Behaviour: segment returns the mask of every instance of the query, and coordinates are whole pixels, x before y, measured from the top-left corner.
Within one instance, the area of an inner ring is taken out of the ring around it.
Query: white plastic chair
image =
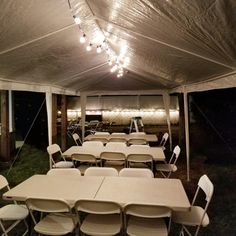
[[[197,189],[196,191],[192,202],[190,211],[184,212],[173,212],[173,222],[180,224],[182,224],[182,228],[180,234],[180,235],[184,235],[184,232],[187,232],[188,235],[192,235],[187,228],[187,226],[192,226],[196,227],[196,229],[193,235],[197,236],[199,232],[201,226],[206,227],[209,223],[209,218],[207,214],[207,210],[212,197],[214,191],[214,187],[207,175],[203,175],[199,180]],[[205,200],[206,202],[204,207],[194,205],[196,201],[200,196],[199,195],[200,190],[202,190],[205,194]]]
[[[4,206],[0,208],[0,226],[3,232],[2,236],[3,235],[7,236],[10,231],[15,227],[23,220],[26,227],[26,231],[22,234],[25,235],[26,235],[28,231],[28,226],[26,222],[26,217],[28,216],[29,212],[26,206],[24,205],[18,205],[14,200],[14,204],[9,204]],[[9,190],[10,190],[8,182],[4,176],[0,175],[0,189],[6,188]],[[5,223],[3,222],[8,222],[7,221],[12,223],[6,227]]]
[[[34,229],[37,233],[45,235],[65,235],[74,231],[75,228],[77,223],[76,217],[72,214],[71,209],[67,202],[63,200],[59,199],[47,199],[33,198],[29,198],[27,199],[26,200],[26,204],[30,212],[32,219],[34,223]],[[45,214],[47,216],[45,216],[37,222],[34,216],[33,211],[37,211]]]
[[[150,169],[144,168],[124,168],[122,169],[121,169],[119,173],[119,177],[135,177],[148,178],[152,178],[154,177],[153,173]]]
[[[61,151],[61,150],[60,146],[56,144],[52,144],[47,147],[47,151],[49,155],[50,159],[52,163],[52,167],[55,168],[69,168],[74,167],[73,162],[71,161],[66,161]],[[57,154],[58,153],[63,160],[61,161],[55,162],[55,159],[54,161],[53,155]]]
[[[172,173],[173,172],[177,171],[177,168],[176,163],[180,154],[181,149],[180,148],[177,144],[174,149],[171,157],[169,161],[169,163],[161,164],[156,164],[156,171],[159,171],[162,175],[163,177],[168,178],[169,178]]]
[[[114,168],[118,170],[118,171],[122,168],[126,167],[126,157],[124,153],[119,152],[105,151],[100,154],[100,158],[103,165],[104,166],[109,166]]]
[[[109,140],[109,142],[122,142],[126,144],[127,142],[128,141],[124,138],[119,137],[115,137],[115,134],[113,138],[112,136]]]
[[[80,137],[77,133],[75,133],[72,135],[74,142],[75,140],[76,145],[79,146],[79,144],[82,145],[82,141]]]
[[[170,230],[171,222],[171,209],[167,207],[154,205],[134,204],[130,203],[131,204],[127,204],[124,208],[124,216],[125,228],[127,235],[134,236],[142,236],[146,235],[151,236],[167,236]],[[165,222],[165,218],[168,218],[168,227]]]
[[[153,159],[152,155],[148,154],[129,154],[127,157],[127,167],[138,167],[145,168],[149,167],[153,172]],[[150,167],[148,166],[149,164],[150,166]]]
[[[168,133],[164,133],[161,140],[159,145],[163,148],[164,151],[166,149],[165,146],[168,139],[169,135]]]
[[[99,149],[104,147],[103,142],[99,141],[85,141],[87,142],[83,142],[82,146],[88,148],[98,148]]]
[[[81,176],[81,173],[79,169],[73,168],[64,168],[66,169],[60,168],[55,168],[57,169],[52,169],[47,172],[47,175],[57,175],[70,176],[74,175],[72,176]]]
[[[140,138],[131,138],[133,139],[129,139],[128,144],[131,145],[146,145],[147,143],[148,142],[144,139]]]
[[[125,148],[127,147],[127,146],[125,142],[109,142],[106,144],[106,148],[119,148],[117,149],[122,148],[120,149]]]
[[[118,172],[115,168],[109,167],[90,167],[85,170],[84,176],[118,176]]]
[[[95,132],[94,136],[95,135],[110,135],[110,133],[108,132],[100,132],[102,131],[98,132],[99,131]]]
[[[97,159],[94,155],[90,154],[75,153],[71,155],[71,157],[73,161],[78,163],[78,167],[77,167],[80,171],[83,176],[84,174],[86,169],[92,166],[98,166],[98,163],[100,166],[101,160],[97,160]]]
[[[79,220],[80,230],[83,233],[87,235],[94,235],[99,236],[110,235],[115,235],[119,234],[122,228],[122,209],[117,203],[108,201],[86,200],[78,200],[74,207],[77,212]],[[87,213],[86,217],[80,217],[82,213]]]

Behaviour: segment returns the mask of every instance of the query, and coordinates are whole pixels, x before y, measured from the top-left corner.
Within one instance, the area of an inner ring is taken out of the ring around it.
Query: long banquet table
[[[146,140],[148,142],[157,142],[158,140],[157,136],[154,134],[136,134],[138,135],[132,134],[118,134],[114,135],[110,134],[106,135],[106,134],[91,134],[85,137],[85,141],[88,141],[94,138],[104,138],[108,140],[108,141],[112,138],[125,138],[128,142],[130,139],[137,138],[138,138]]]
[[[191,207],[187,196],[181,181],[177,179],[142,178],[120,177],[105,177],[83,176],[43,175],[35,175],[3,194],[3,199],[10,200],[24,201],[29,197],[65,199],[72,207],[76,201],[80,199],[87,199],[108,200],[117,202],[122,206],[130,202],[144,204],[151,204],[167,206],[171,207],[172,209],[186,211]]]
[[[99,158],[101,153],[107,151],[115,152],[119,152],[123,153],[127,156],[130,154],[148,154],[152,155],[154,161],[164,161],[165,159],[165,155],[163,149],[160,147],[147,147],[149,148],[137,147],[129,146],[121,148],[119,146],[118,148],[114,147],[109,147],[103,146],[99,148],[95,147],[74,146],[71,147],[63,153],[64,156],[69,157],[74,153],[88,154],[92,154],[98,158]]]

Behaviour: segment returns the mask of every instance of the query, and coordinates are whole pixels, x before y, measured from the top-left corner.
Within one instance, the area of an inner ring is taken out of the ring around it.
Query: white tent
[[[236,87],[236,0],[207,0],[203,1],[195,0],[190,1],[184,0],[98,0],[1,0],[0,5],[1,12],[0,21],[0,89],[7,90],[18,90],[42,92],[46,92],[49,99],[51,93],[80,95],[84,94],[83,100],[85,105],[87,95],[120,94],[166,94],[174,92],[180,92],[184,93],[186,121],[187,121],[187,92],[200,91],[219,88]],[[123,77],[117,78],[117,71],[113,73],[109,72],[116,62],[118,66],[123,66]],[[186,127],[187,156],[189,162],[188,133],[188,127]],[[82,45],[79,40],[82,35],[86,36],[86,42]],[[168,96],[164,95],[166,107],[168,111]],[[86,48],[91,43],[92,51],[86,51]],[[97,47],[102,49],[101,53],[96,52]],[[79,25],[74,22],[79,19],[81,21]],[[112,67],[108,63],[113,63]],[[49,100],[47,104],[50,107]]]

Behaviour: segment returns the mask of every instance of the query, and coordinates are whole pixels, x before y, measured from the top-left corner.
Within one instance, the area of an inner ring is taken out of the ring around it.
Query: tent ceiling
[[[0,24],[0,79],[6,83],[10,81],[11,85],[16,82],[25,84],[25,90],[29,89],[26,84],[47,85],[78,93],[84,91],[104,91],[108,93],[112,91],[140,91],[177,89],[185,85],[197,90],[211,89],[209,85],[203,84],[210,80],[212,88],[225,87],[225,80],[218,80],[212,83],[215,78],[236,74],[236,0],[209,0],[203,1],[195,0],[191,1],[159,0],[70,0],[71,5],[74,12],[70,11],[67,0],[1,0],[0,5],[1,9]],[[130,63],[127,68],[128,72],[121,78],[117,78],[115,74],[110,73],[110,68],[105,51],[100,54],[95,53],[95,47],[91,52],[87,52],[84,45],[79,43],[79,38],[83,32],[74,23],[72,15],[76,13],[82,19],[81,28],[86,34],[88,39],[96,46],[102,43],[98,36],[109,33],[106,39],[113,50],[119,55],[121,49],[125,44],[127,48],[126,56],[130,58]],[[235,87],[236,82],[228,84]],[[17,85],[12,87],[17,89]],[[36,91],[37,86],[33,86]]]

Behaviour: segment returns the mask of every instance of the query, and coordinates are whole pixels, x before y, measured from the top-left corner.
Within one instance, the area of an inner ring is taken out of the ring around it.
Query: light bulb
[[[110,60],[109,59],[108,63],[111,67],[112,64],[112,61]]]
[[[77,16],[73,16],[74,18],[74,20],[76,24],[80,24],[81,22],[80,18]]]
[[[102,49],[101,50],[101,46],[97,46],[97,53],[101,53]]]
[[[92,44],[90,43],[91,44],[87,45],[86,49],[87,51],[91,51],[92,49]]]
[[[86,42],[86,35],[84,33],[83,36],[80,37],[80,43],[82,43],[82,44]]]

